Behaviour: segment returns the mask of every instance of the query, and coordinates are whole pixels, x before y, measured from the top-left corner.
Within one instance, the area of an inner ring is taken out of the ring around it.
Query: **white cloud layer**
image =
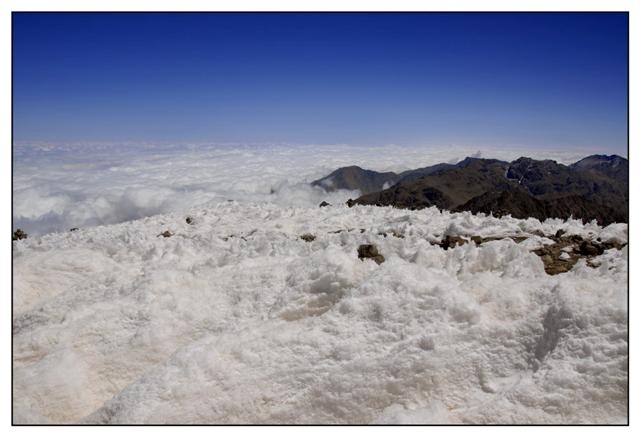
[[[400,171],[445,162],[456,162],[467,156],[479,156],[511,160],[523,155],[538,158],[552,158],[564,163],[572,162],[594,152],[509,149],[486,149],[481,151],[475,148],[386,146],[369,148],[349,146],[277,146],[183,145],[179,146],[99,145],[55,146],[14,146],[13,177],[13,208],[14,228],[19,227],[34,235],[80,227],[117,223],[157,214],[181,210],[213,201],[231,199],[243,202],[269,202],[284,206],[312,206],[325,200],[339,203],[358,194],[353,192],[325,194],[321,189],[309,187],[308,183],[342,166],[355,165],[380,171]]]

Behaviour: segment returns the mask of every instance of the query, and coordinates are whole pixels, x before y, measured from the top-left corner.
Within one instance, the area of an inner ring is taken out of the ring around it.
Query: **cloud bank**
[[[444,162],[455,162],[467,156],[479,156],[511,160],[524,155],[536,158],[550,158],[565,163],[573,162],[593,152],[508,149],[485,149],[481,151],[476,148],[383,146],[379,147],[292,145],[135,145],[83,144],[75,145],[14,146],[13,175],[13,212],[14,228],[19,227],[34,235],[66,230],[70,228],[112,224],[175,211],[216,201],[264,202],[287,206],[313,206],[324,200],[339,203],[358,194],[354,192],[324,193],[322,189],[309,187],[308,183],[342,166],[355,165],[380,171],[399,171]]]

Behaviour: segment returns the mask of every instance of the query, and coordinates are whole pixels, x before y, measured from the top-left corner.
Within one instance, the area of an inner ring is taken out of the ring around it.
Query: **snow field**
[[[181,213],[172,213],[119,224],[46,235],[14,242],[14,418],[15,422],[98,423],[605,423],[627,421],[627,248],[609,250],[599,257],[599,268],[590,268],[582,259],[569,273],[547,276],[539,258],[529,250],[551,241],[532,233],[553,234],[559,229],[588,238],[627,242],[627,224],[604,227],[574,221],[497,218],[466,213],[452,214],[431,209],[412,211],[364,206],[288,207],[266,202],[213,202]],[[446,251],[433,244],[446,234],[492,236],[531,235],[519,244],[507,239],[461,246]],[[357,258],[357,246],[373,242],[386,259],[381,265]],[[317,237],[309,243],[297,238],[308,231]],[[176,234],[169,238],[157,236],[166,229]],[[195,218],[191,226],[185,222],[186,215]],[[394,230],[405,238],[390,236]]]

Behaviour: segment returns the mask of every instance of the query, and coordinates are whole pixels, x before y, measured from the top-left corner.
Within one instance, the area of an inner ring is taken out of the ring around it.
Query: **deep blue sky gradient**
[[[626,14],[134,14],[15,14],[13,18],[13,108],[15,141],[179,141],[386,144],[456,144],[472,146],[594,147],[606,152],[627,154],[627,71],[628,19]]]

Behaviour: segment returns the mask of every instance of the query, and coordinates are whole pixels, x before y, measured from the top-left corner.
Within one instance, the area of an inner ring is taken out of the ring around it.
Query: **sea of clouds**
[[[123,144],[31,145],[14,145],[13,164],[13,214],[14,228],[21,228],[34,236],[79,227],[112,224],[158,214],[182,210],[209,202],[229,200],[272,203],[283,206],[313,206],[323,201],[343,202],[349,197],[358,196],[353,192],[339,192],[328,195],[318,188],[311,187],[309,183],[342,166],[355,165],[379,171],[401,171],[446,162],[455,163],[467,156],[512,160],[522,156],[544,159],[553,159],[568,164],[594,152],[586,150],[563,151],[486,148],[382,146],[378,147],[290,145],[163,145]]]

